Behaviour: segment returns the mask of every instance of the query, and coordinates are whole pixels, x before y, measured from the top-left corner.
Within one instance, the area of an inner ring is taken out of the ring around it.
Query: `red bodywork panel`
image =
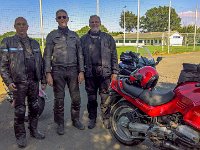
[[[196,87],[197,82],[187,82],[176,87],[174,90],[175,95],[173,99],[167,103],[157,106],[151,106],[145,103],[145,102],[138,98],[135,99],[127,95],[120,90],[123,89],[123,85],[121,80],[114,80],[116,81],[112,81],[111,85],[112,89],[119,93],[122,96],[128,101],[148,115],[152,117],[165,116],[163,115],[173,114],[178,112],[182,114],[183,116],[184,121],[191,125],[199,130],[200,130],[200,87]]]

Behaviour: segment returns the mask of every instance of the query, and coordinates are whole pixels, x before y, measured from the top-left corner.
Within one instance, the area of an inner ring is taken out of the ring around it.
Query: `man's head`
[[[56,21],[57,21],[59,26],[62,28],[68,27],[67,26],[67,22],[68,24],[69,19],[68,15],[66,11],[62,9],[59,9],[56,13]]]
[[[29,27],[26,19],[22,17],[19,17],[15,19],[15,22],[14,27],[16,30],[17,35],[22,36],[23,37],[27,35],[27,33],[28,27]]]
[[[98,32],[100,29],[101,22],[100,17],[96,15],[92,15],[91,17],[90,15],[89,24],[90,27],[92,32]]]

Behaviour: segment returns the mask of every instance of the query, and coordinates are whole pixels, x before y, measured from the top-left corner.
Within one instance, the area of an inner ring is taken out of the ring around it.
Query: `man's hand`
[[[9,88],[10,91],[17,91],[16,85],[14,83],[10,83],[8,88]]]
[[[41,89],[44,91],[46,88],[46,84],[41,84]]]
[[[80,85],[84,80],[84,72],[80,72],[78,76],[78,81]]]
[[[112,74],[111,77],[111,81],[118,79],[117,78],[117,74]]]
[[[49,86],[53,86],[53,79],[51,73],[47,73],[46,76],[47,83]]]

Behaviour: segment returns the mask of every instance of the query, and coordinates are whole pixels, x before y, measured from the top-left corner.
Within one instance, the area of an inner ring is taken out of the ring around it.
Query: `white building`
[[[165,45],[163,46],[168,45],[168,32],[150,32],[146,33],[141,33],[139,34],[139,38],[138,45],[160,45],[158,46]],[[114,37],[117,46],[136,46],[137,44],[137,34],[135,33],[126,33],[125,36],[125,44],[124,41],[124,34],[120,34],[120,35]],[[170,41],[170,46],[182,46],[183,40],[183,36],[177,32],[171,32],[169,37]]]
[[[177,32],[174,33],[169,37],[170,41],[170,46],[182,46],[183,40],[183,36],[181,35]]]

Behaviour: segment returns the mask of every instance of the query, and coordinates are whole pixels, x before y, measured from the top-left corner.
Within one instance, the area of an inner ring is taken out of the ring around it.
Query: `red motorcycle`
[[[200,83],[196,82],[186,82],[178,84],[174,89],[168,92],[163,92],[155,90],[155,86],[158,80],[158,74],[155,68],[149,66],[145,66],[135,71],[128,77],[119,76],[117,80],[112,81],[110,95],[107,102],[112,107],[109,107],[110,117],[110,129],[115,138],[124,144],[129,145],[136,145],[142,142],[146,139],[149,139],[155,144],[153,145],[161,149],[170,149],[174,150],[187,149],[200,149]]]

